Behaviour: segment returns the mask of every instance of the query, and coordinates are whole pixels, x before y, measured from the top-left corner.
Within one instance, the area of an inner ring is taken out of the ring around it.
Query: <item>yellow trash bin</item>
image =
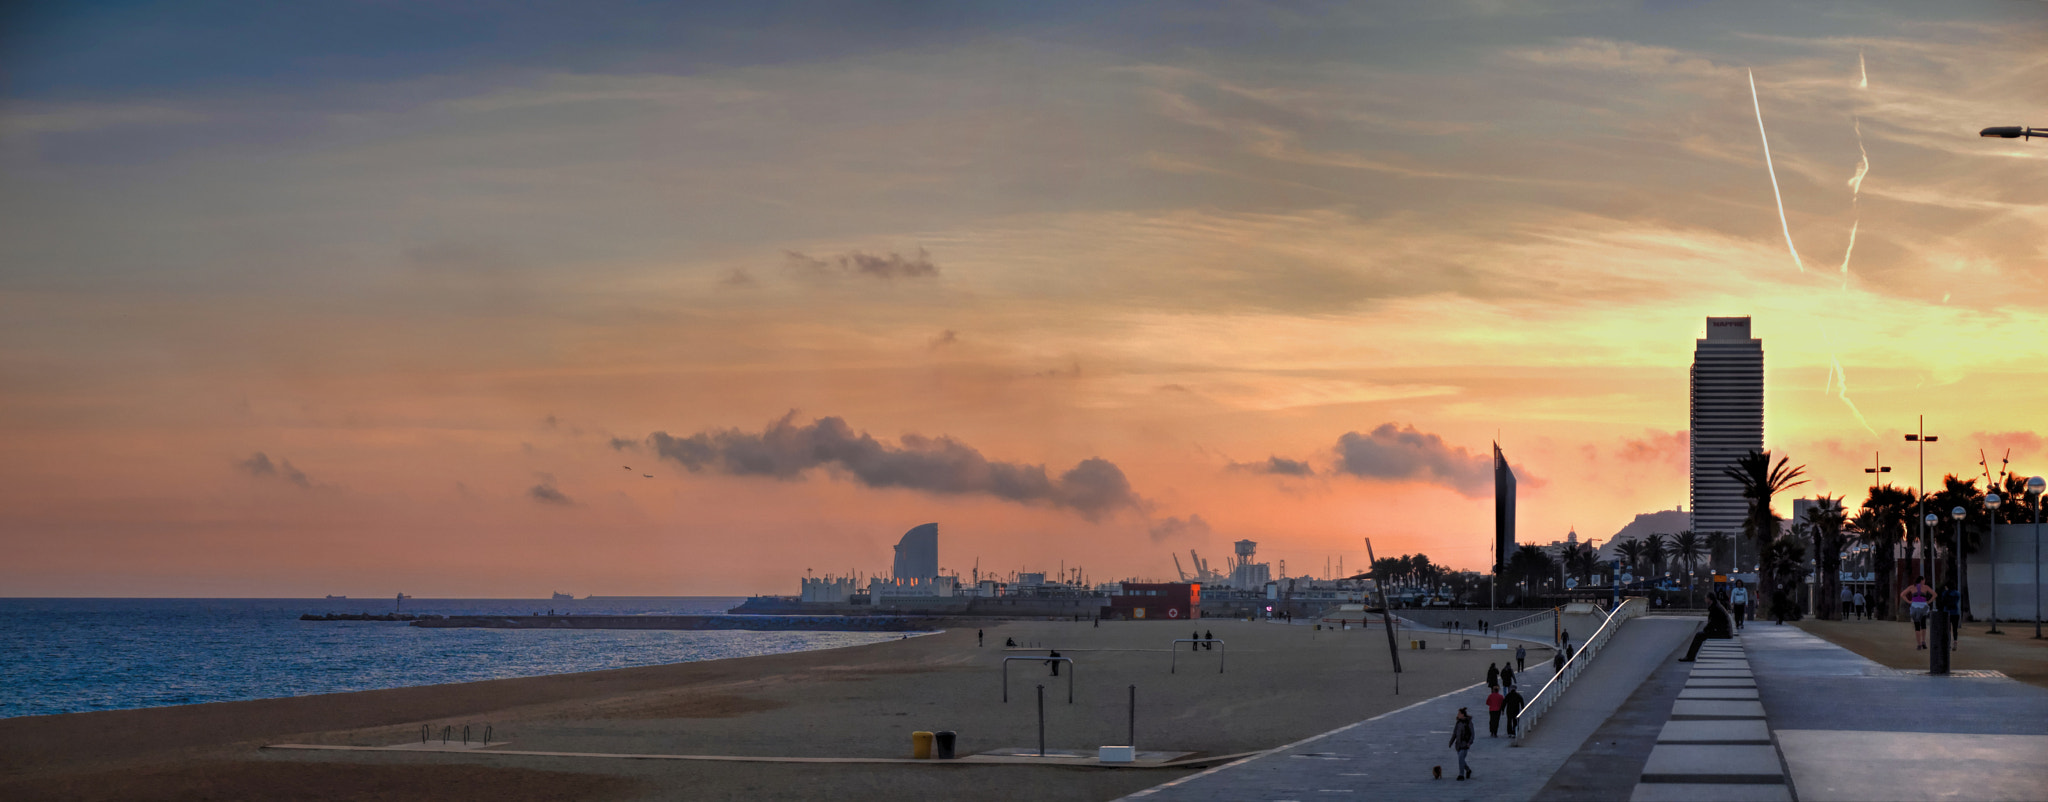
[[[932,759],[934,739],[934,733],[930,731],[916,731],[912,733],[913,743],[913,759]]]

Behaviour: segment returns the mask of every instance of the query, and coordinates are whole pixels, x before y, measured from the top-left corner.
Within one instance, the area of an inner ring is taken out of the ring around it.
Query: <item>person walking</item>
[[[1500,677],[1501,687],[1506,688],[1515,685],[1515,678],[1516,672],[1514,666],[1510,665],[1504,665]]]
[[[1486,677],[1486,684],[1490,690],[1496,689],[1500,686],[1501,678],[1501,672],[1498,666],[1490,662]]]
[[[1050,676],[1056,677],[1059,676],[1059,667],[1062,660],[1056,659],[1061,657],[1060,653],[1055,650],[1049,650],[1046,662],[1049,666],[1051,671]]]
[[[1515,653],[1517,671],[1521,671],[1526,670],[1526,656],[1527,654],[1525,645],[1518,644]]]
[[[1490,692],[1486,700],[1489,713],[1489,737],[1498,737],[1505,698],[1496,688]]]
[[[1853,616],[1853,592],[1851,588],[1845,586],[1841,589],[1839,603],[1839,610],[1838,614],[1840,619],[1846,620]]]
[[[1467,756],[1475,737],[1472,720],[1466,708],[1459,708],[1448,745],[1457,751],[1459,766],[1457,780],[1464,780],[1472,776],[1472,772],[1467,762]]]
[[[1949,632],[1952,639],[1951,651],[1959,649],[1960,625],[1961,594],[1955,586],[1951,585],[1948,589],[1941,593],[1938,603],[1941,613],[1947,617]]]
[[[1924,576],[1916,575],[1912,584],[1898,595],[1909,604],[1909,612],[1916,638],[1916,650],[1927,650],[1926,635],[1926,628],[1930,604],[1934,598],[1933,589],[1924,583]]]
[[[1554,668],[1554,673],[1560,673],[1566,662],[1566,657],[1564,649],[1559,649],[1554,652],[1553,664]]]
[[[1748,612],[1748,592],[1744,584],[1738,581],[1732,591],[1733,620],[1737,631],[1742,631]]]
[[[1517,722],[1519,714],[1524,709],[1526,702],[1516,686],[1510,684],[1507,689],[1503,702],[1503,714],[1506,720],[1508,734],[1511,739],[1517,735]]]
[[[1859,590],[1853,594],[1853,604],[1856,617],[1860,620],[1865,618],[1866,604],[1866,598],[1862,592]]]
[[[1212,631],[1205,631],[1203,637],[1206,642],[1204,643],[1205,650],[1214,650],[1214,640]]]
[[[984,630],[978,629],[977,632],[977,648],[984,646]]]

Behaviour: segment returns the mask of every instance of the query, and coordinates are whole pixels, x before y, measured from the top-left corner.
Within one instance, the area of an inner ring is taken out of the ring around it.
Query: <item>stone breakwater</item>
[[[925,617],[889,616],[752,616],[730,615],[547,615],[479,616],[458,615],[411,621],[411,626],[433,628],[692,630],[900,632],[931,631],[942,628],[939,620]]]

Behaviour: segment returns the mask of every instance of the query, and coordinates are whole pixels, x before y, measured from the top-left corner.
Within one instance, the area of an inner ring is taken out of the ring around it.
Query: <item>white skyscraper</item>
[[[1691,374],[1691,472],[1692,528],[1703,535],[1715,531],[1738,535],[1747,513],[1740,483],[1724,474],[1743,454],[1764,448],[1764,356],[1760,339],[1751,338],[1750,317],[1709,317],[1705,339],[1698,339]]]

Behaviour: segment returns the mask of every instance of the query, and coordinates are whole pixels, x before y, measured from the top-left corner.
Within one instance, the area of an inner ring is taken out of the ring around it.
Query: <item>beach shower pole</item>
[[[1130,743],[1135,753],[1135,707],[1136,687],[1134,684],[1129,686],[1129,727],[1127,744]]]
[[[1040,683],[1037,687],[1038,709],[1038,747],[1039,757],[1045,757],[1045,723],[1044,700],[1043,694],[1044,686]]]
[[[1374,573],[1375,588],[1382,608],[1383,622],[1386,630],[1392,666],[1395,696],[1399,694],[1399,676],[1402,671],[1393,628],[1393,618],[1387,605],[1384,589],[1384,579],[1378,576],[1375,568]],[[1369,538],[1364,538],[1368,551],[1369,565],[1376,565],[1376,561]]]

